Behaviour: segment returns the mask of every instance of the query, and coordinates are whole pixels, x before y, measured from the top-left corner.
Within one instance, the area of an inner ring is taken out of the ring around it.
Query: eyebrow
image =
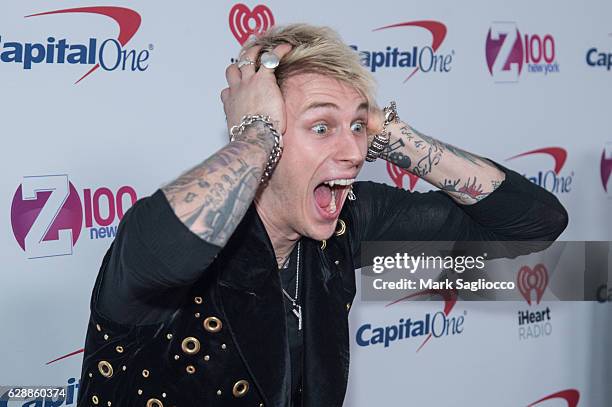
[[[340,110],[339,106],[334,103],[330,102],[314,102],[310,104],[301,112],[305,112],[312,109],[326,108],[330,108],[336,110]],[[368,110],[369,106],[367,102],[363,102],[357,107],[356,111],[364,110]]]

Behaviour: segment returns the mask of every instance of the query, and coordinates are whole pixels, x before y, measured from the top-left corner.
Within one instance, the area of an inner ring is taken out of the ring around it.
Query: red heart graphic
[[[229,14],[229,23],[231,31],[240,44],[243,45],[252,34],[256,35],[261,34],[274,25],[274,18],[270,9],[264,5],[257,5],[252,11],[245,5],[240,3],[233,6]]]
[[[405,176],[408,176],[409,182],[408,188],[411,192],[413,190],[419,178],[419,177],[413,174],[408,171],[403,169],[396,165],[389,162],[388,161],[386,165],[388,174],[398,188],[404,188],[403,181]]]
[[[539,304],[543,296],[545,290],[548,284],[548,272],[546,268],[543,264],[539,263],[532,269],[528,266],[521,267],[517,276],[517,281],[519,290],[530,306],[531,304],[531,291],[535,289],[536,295],[536,302]]]

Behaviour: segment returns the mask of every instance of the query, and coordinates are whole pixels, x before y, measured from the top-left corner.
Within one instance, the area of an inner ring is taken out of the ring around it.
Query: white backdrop
[[[570,212],[570,222],[562,240],[612,240],[612,139],[609,96],[612,89],[612,3],[603,0],[573,1],[541,1],[397,2],[383,0],[371,3],[309,1],[223,2],[71,1],[27,1],[4,2],[0,20],[0,77],[3,147],[0,151],[0,213],[5,214],[0,229],[0,248],[2,257],[0,307],[0,385],[77,385],[91,291],[99,265],[122,213],[138,198],[146,196],[223,145],[225,124],[219,94],[224,85],[224,69],[240,48],[239,40],[259,25],[304,22],[334,27],[348,43],[381,66],[371,66],[379,84],[378,101],[397,100],[401,117],[421,131],[509,166],[553,191]],[[457,303],[444,318],[463,321],[461,332],[432,339],[418,350],[424,338],[413,338],[384,345],[359,346],[359,327],[396,325],[400,318],[422,319],[442,311],[441,301],[394,304],[356,302],[351,312],[351,370],[346,405],[576,406],[611,406],[612,360],[608,353],[612,337],[611,303]],[[360,177],[422,191],[431,189],[422,179],[415,184],[380,161],[365,167]],[[543,326],[521,335],[517,312],[546,310],[551,317]],[[100,61],[107,67],[115,65],[118,48],[126,52],[126,69],[98,69],[74,84]],[[75,400],[59,402],[12,402],[9,406],[71,406]],[[420,54],[421,69],[399,63]],[[61,13],[26,17],[55,10],[69,10]],[[432,58],[444,65],[428,69]],[[141,59],[133,71],[133,57]]]

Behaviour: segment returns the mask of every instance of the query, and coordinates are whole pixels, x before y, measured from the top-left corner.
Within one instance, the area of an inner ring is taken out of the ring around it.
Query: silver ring
[[[243,67],[244,66],[248,65],[252,65],[256,64],[252,61],[246,58],[244,59],[240,59],[240,60],[236,62],[236,64],[239,69]]]
[[[280,58],[277,55],[272,52],[266,52],[261,55],[260,60],[260,65],[264,66],[266,68],[274,70],[278,66],[280,62]]]

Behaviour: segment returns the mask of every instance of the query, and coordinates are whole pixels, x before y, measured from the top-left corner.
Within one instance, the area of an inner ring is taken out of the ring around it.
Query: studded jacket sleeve
[[[506,175],[505,179],[497,189],[481,201],[472,205],[460,205],[442,191],[432,191],[424,193],[412,192],[382,184],[370,182],[356,182],[354,189],[357,199],[349,208],[351,231],[353,235],[352,246],[356,266],[360,267],[360,246],[363,241],[553,241],[563,232],[568,222],[567,212],[555,196],[544,189],[532,183],[514,171],[496,164]]]
[[[110,248],[102,268],[98,298],[94,298],[93,304],[106,317],[117,322],[129,324],[142,325],[161,321],[177,308],[182,297],[181,292],[187,290],[202,274],[206,267],[212,263],[220,248],[204,241],[194,234],[180,222],[171,209],[163,193],[159,189],[154,195],[140,200],[126,213],[119,226],[117,237]]]

